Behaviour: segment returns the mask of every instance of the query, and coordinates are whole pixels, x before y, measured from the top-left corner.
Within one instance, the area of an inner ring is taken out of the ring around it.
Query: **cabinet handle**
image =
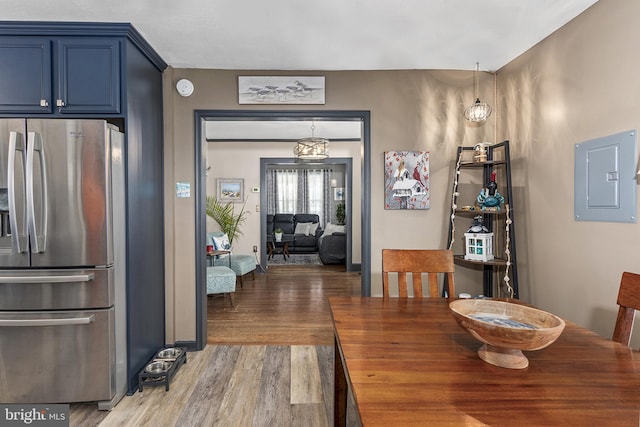
[[[64,107],[65,105],[64,101],[61,99],[57,99],[56,104],[57,107]]]
[[[44,99],[41,99],[40,102],[40,106],[43,107],[48,107],[49,105],[48,101]]]

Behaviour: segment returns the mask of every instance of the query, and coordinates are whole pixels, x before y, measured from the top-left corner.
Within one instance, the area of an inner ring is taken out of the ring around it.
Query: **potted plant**
[[[216,221],[223,233],[226,233],[229,239],[229,243],[232,245],[236,236],[242,236],[241,226],[244,222],[248,213],[245,209],[246,199],[239,211],[236,215],[233,202],[223,203],[212,196],[207,196],[206,209],[206,214]]]
[[[345,204],[343,203],[339,203],[336,207],[336,220],[338,225],[344,225],[345,223]]]
[[[276,228],[274,231],[275,242],[281,242],[283,234],[283,230],[279,228]]]

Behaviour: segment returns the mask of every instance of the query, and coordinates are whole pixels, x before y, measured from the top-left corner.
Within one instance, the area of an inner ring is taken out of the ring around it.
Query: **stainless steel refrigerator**
[[[0,292],[0,403],[49,403],[98,402],[100,409],[110,409],[126,391],[125,200],[123,152],[123,135],[104,120],[18,119],[0,119]]]

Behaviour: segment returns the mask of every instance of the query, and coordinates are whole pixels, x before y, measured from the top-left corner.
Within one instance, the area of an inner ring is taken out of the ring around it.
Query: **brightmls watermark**
[[[45,427],[69,427],[69,404],[0,404],[0,427],[30,426]]]

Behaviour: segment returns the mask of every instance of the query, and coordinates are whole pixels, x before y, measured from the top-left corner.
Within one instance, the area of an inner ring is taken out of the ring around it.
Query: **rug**
[[[320,258],[318,253],[313,253],[311,254],[292,254],[285,260],[283,254],[274,254],[272,258],[266,262],[269,265],[322,265]]]

